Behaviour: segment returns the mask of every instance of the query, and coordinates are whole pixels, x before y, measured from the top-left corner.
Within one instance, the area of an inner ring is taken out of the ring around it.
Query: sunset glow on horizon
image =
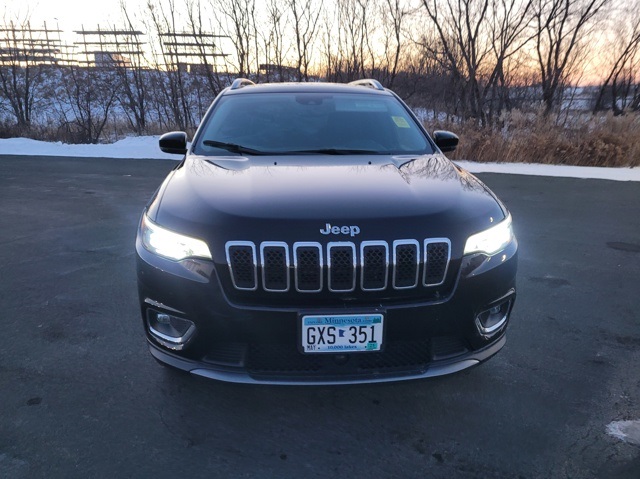
[[[80,42],[82,37],[75,32],[82,30],[125,28],[121,6],[122,0],[103,0],[88,5],[86,0],[5,0],[0,8],[3,25],[21,25],[28,21],[31,28],[36,29],[46,26],[50,30],[56,30],[64,46],[70,46]],[[614,29],[603,26],[601,32],[596,28],[594,33],[584,45],[590,52],[580,56],[575,70],[568,77],[572,83],[586,86],[598,84],[604,80],[613,63],[612,56],[602,52],[607,48],[611,48],[612,39],[604,40],[614,32],[619,35],[625,26],[618,23]],[[425,27],[424,19],[413,13],[421,11],[421,2],[406,0],[405,5],[418,5],[418,9],[411,9],[402,32],[402,40],[407,46],[403,56],[421,40],[420,35],[424,34],[427,41],[433,40],[430,29]],[[143,23],[150,17],[147,5],[148,0],[125,0],[126,9],[131,17],[134,29],[144,32],[147,36],[144,40],[149,46],[153,41],[154,28]],[[342,48],[338,38],[324,32],[316,32],[310,66],[314,69],[324,60],[323,43],[327,41],[332,49]],[[525,76],[538,70],[534,45],[531,43],[520,51],[525,53],[521,59],[519,54],[513,57],[519,63]],[[295,47],[295,40],[290,21],[284,25],[285,46],[286,51],[282,59],[284,65],[295,64],[291,53]],[[181,32],[189,29],[185,20],[186,0],[174,0],[177,19],[174,31]],[[259,32],[263,21],[270,21],[266,18],[267,0],[255,0],[255,16]],[[207,0],[203,0],[203,30],[216,34],[220,33],[219,28],[211,27],[213,16],[206,11],[211,8]],[[380,56],[377,60],[380,65],[382,42],[373,33],[373,42],[367,46],[373,56]],[[331,17],[342,3],[337,1],[325,0],[324,5]],[[228,44],[220,52],[235,54],[233,45]],[[155,0],[153,6],[167,5],[167,1]],[[266,39],[255,35],[255,48],[260,40],[265,43]],[[480,35],[485,48],[489,37]],[[322,17],[320,22],[331,22],[336,20]],[[435,52],[439,47],[435,42],[433,48]],[[254,66],[261,62],[255,57]],[[281,1],[282,8],[286,8],[285,1]],[[379,7],[386,2],[375,3]],[[332,33],[333,23],[328,28]],[[223,22],[229,20],[222,15]],[[613,5],[614,10],[621,7]],[[373,11],[366,14],[373,16]],[[351,47],[345,46],[345,51]]]

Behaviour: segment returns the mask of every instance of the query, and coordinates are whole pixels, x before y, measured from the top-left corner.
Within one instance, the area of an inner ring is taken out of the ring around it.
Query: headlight
[[[484,253],[488,255],[492,255],[500,251],[510,243],[514,237],[512,227],[512,221],[510,213],[508,217],[498,224],[484,231],[473,235],[468,238],[465,245],[464,255],[477,252]]]
[[[177,261],[191,257],[196,257],[212,259],[209,249],[206,243],[202,240],[182,235],[159,226],[148,219],[145,212],[142,219],[140,232],[142,243],[147,250],[158,255]]]

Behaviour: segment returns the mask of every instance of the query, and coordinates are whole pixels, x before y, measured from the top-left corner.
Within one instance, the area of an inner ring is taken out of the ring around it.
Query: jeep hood
[[[244,157],[189,157],[165,181],[149,210],[150,218],[168,228],[185,233],[217,240],[287,240],[292,237],[299,241],[319,241],[323,238],[318,232],[328,224],[342,226],[358,225],[360,231],[359,240],[376,239],[450,236],[453,228],[465,235],[481,230],[504,218],[504,210],[496,198],[481,182],[440,155],[429,155],[417,158],[382,156],[327,156],[325,162],[319,162],[318,156]],[[348,235],[330,240],[350,240]]]

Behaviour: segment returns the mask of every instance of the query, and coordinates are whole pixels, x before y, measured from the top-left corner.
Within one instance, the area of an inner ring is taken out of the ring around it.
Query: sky
[[[83,27],[90,30],[97,26],[120,25],[120,0],[3,0],[4,7],[0,7],[0,14],[3,18],[3,23],[18,19],[22,20],[29,15],[32,28],[40,26],[46,21],[49,28],[57,27],[68,34]],[[126,0],[127,4],[132,9],[137,10],[144,4],[146,0]],[[73,41],[73,36],[69,39]]]
[[[64,44],[71,45],[79,40],[78,35],[72,32],[83,27],[88,30],[93,30],[99,25],[104,28],[111,26],[122,27],[120,0],[3,0],[0,4],[0,14],[5,24],[12,20],[22,20],[29,16],[32,28],[37,28],[45,22],[49,28],[58,28],[63,31],[61,38]],[[602,75],[597,64],[587,62],[586,70],[577,81],[581,84],[587,84],[598,83]],[[133,14],[141,11],[148,0],[125,0],[129,12]]]

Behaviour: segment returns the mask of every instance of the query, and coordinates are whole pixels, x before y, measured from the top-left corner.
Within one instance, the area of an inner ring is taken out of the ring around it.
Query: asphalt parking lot
[[[232,385],[174,373],[158,366],[148,353],[137,307],[134,260],[134,234],[142,207],[174,164],[170,161],[3,157],[0,163],[0,478],[176,477],[322,478],[640,478],[640,447],[608,436],[605,428],[611,421],[640,419],[640,183],[488,174],[479,175],[511,209],[520,246],[517,300],[505,350],[478,368],[440,379],[368,386],[296,388]]]

